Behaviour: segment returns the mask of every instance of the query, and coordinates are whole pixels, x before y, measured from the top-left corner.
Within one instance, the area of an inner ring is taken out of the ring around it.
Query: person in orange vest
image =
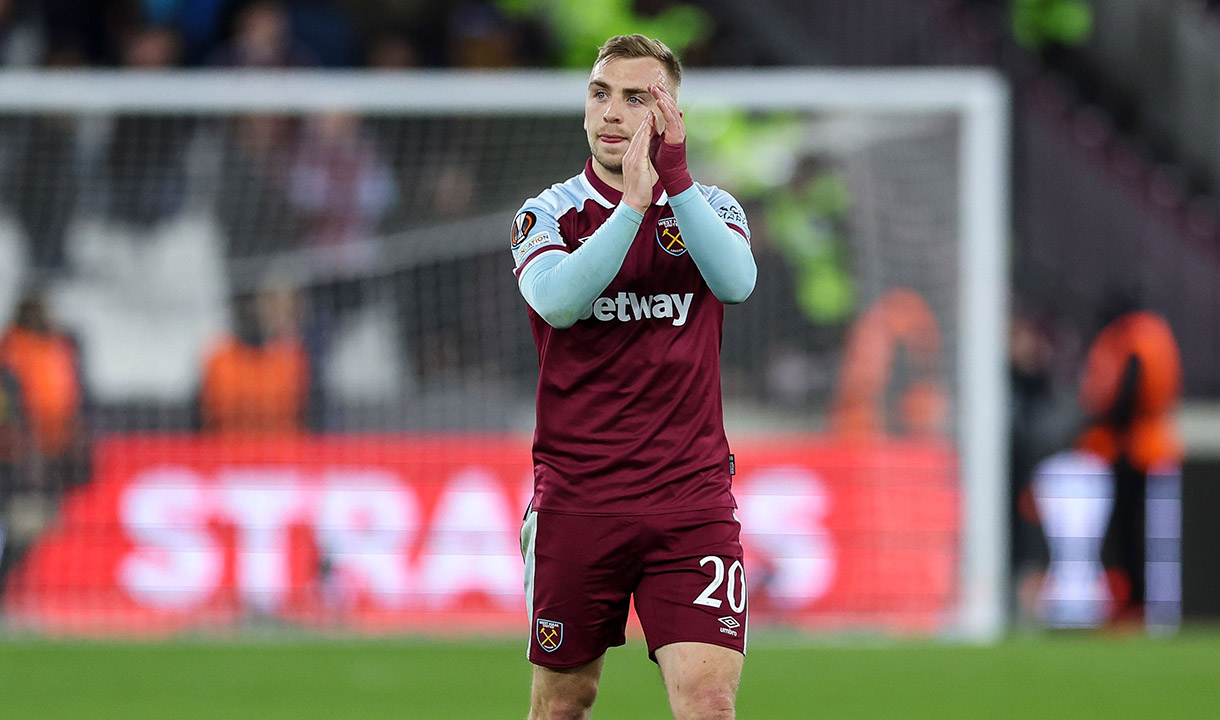
[[[88,478],[87,463],[89,452],[88,436],[85,420],[85,394],[77,345],[69,336],[53,326],[40,293],[31,292],[20,300],[13,322],[0,339],[0,366],[11,375],[19,398],[20,410],[28,424],[29,440],[39,470],[33,476],[34,489],[55,491],[84,482]]]
[[[89,477],[90,446],[85,417],[85,396],[77,347],[71,338],[53,326],[40,293],[31,291],[20,300],[13,321],[0,338],[0,588],[4,577],[52,515],[56,500],[65,489],[84,483]]]
[[[1089,348],[1078,399],[1089,421],[1077,441],[1077,448],[1094,453],[1114,468],[1115,502],[1103,551],[1127,577],[1129,593],[1117,593],[1122,606],[1118,616],[1142,617],[1145,597],[1145,514],[1148,473],[1159,466],[1177,466],[1181,462],[1182,446],[1172,420],[1181,392],[1181,366],[1179,349],[1172,330],[1164,318],[1154,312],[1140,309],[1136,297],[1130,290],[1117,294],[1109,303],[1108,321]]]
[[[939,327],[935,316],[923,298],[913,290],[897,287],[878,298],[854,323],[848,337],[831,420],[832,431],[844,437],[858,439],[896,435],[925,438],[942,437],[947,430],[949,409],[947,397],[941,382],[941,344]],[[912,361],[914,380],[902,391],[895,414],[886,408],[886,397],[901,347]]]
[[[266,435],[299,433],[306,430],[311,386],[311,364],[299,330],[301,311],[299,296],[294,290],[281,286],[270,286],[237,301],[237,331],[214,344],[205,361],[199,404],[201,425],[205,432],[225,434]]]

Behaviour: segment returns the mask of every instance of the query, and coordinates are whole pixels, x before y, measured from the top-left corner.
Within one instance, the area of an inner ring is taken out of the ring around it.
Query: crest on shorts
[[[559,648],[563,640],[563,623],[561,622],[539,618],[536,621],[536,638],[540,647],[547,652],[553,652]]]
[[[674,256],[680,256],[686,253],[687,249],[681,236],[675,216],[658,220],[656,235],[658,243],[663,250]]]

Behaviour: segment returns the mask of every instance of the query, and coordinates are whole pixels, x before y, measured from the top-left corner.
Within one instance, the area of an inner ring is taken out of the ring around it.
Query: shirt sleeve
[[[689,253],[711,291],[722,303],[731,304],[743,302],[752,292],[756,281],[757,269],[750,247],[750,235],[745,215],[737,201],[727,192],[714,187],[703,190],[696,185],[670,198],[670,204]]]
[[[519,276],[525,266],[547,250],[562,250],[566,252],[566,246],[560,233],[557,220],[552,213],[539,206],[534,206],[528,203],[515,215],[510,234],[510,241],[514,262],[515,271]]]
[[[537,230],[531,225],[520,245],[530,247],[519,255],[514,247],[519,289],[529,306],[551,326],[562,329],[589,315],[593,302],[617,275],[643,219],[644,215],[621,203],[606,221],[578,248],[570,253],[545,251],[557,238],[559,247],[566,249],[553,218],[547,230]],[[514,223],[513,237],[516,241],[523,215],[536,213],[524,208]],[[541,234],[550,235],[544,240],[533,241]]]

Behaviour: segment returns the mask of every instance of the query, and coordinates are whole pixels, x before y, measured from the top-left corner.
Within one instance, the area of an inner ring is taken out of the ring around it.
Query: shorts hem
[[[564,670],[579,667],[591,663],[604,656],[609,647],[614,647],[623,645],[625,643],[619,643],[616,645],[612,645],[601,651],[601,653],[597,654],[580,661],[559,663],[544,663],[536,661],[532,658],[528,658],[531,664],[540,667],[552,670]]]
[[[717,647],[722,647],[740,653],[743,657],[747,654],[745,649],[732,646],[729,641],[723,642],[711,642],[705,639],[672,639],[660,643],[654,646],[650,643],[648,646],[648,656],[651,661],[658,663],[655,654],[657,650],[668,645],[682,642],[704,644]]]
[[[603,513],[563,509],[550,509],[533,505],[531,500],[530,510],[545,514],[590,517],[628,517],[647,516],[670,515],[720,509],[730,509],[737,510],[738,506],[734,504],[715,504],[706,506],[688,507],[680,507],[643,512],[619,512]]]

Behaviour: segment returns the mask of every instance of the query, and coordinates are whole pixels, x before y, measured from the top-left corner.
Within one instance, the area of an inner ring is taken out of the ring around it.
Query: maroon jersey
[[[583,317],[567,330],[554,328],[530,308],[529,313],[540,365],[534,447],[534,510],[590,515],[637,515],[736,506],[730,490],[729,450],[723,427],[719,358],[724,307],[708,287],[687,251],[667,198],[658,188],[619,272]],[[514,224],[513,243],[517,274],[544,252],[572,252],[608,219],[622,196],[595,176],[590,160],[583,173],[554,186],[523,205]],[[729,226],[749,239],[745,216],[735,199],[715,186],[696,186]]]

